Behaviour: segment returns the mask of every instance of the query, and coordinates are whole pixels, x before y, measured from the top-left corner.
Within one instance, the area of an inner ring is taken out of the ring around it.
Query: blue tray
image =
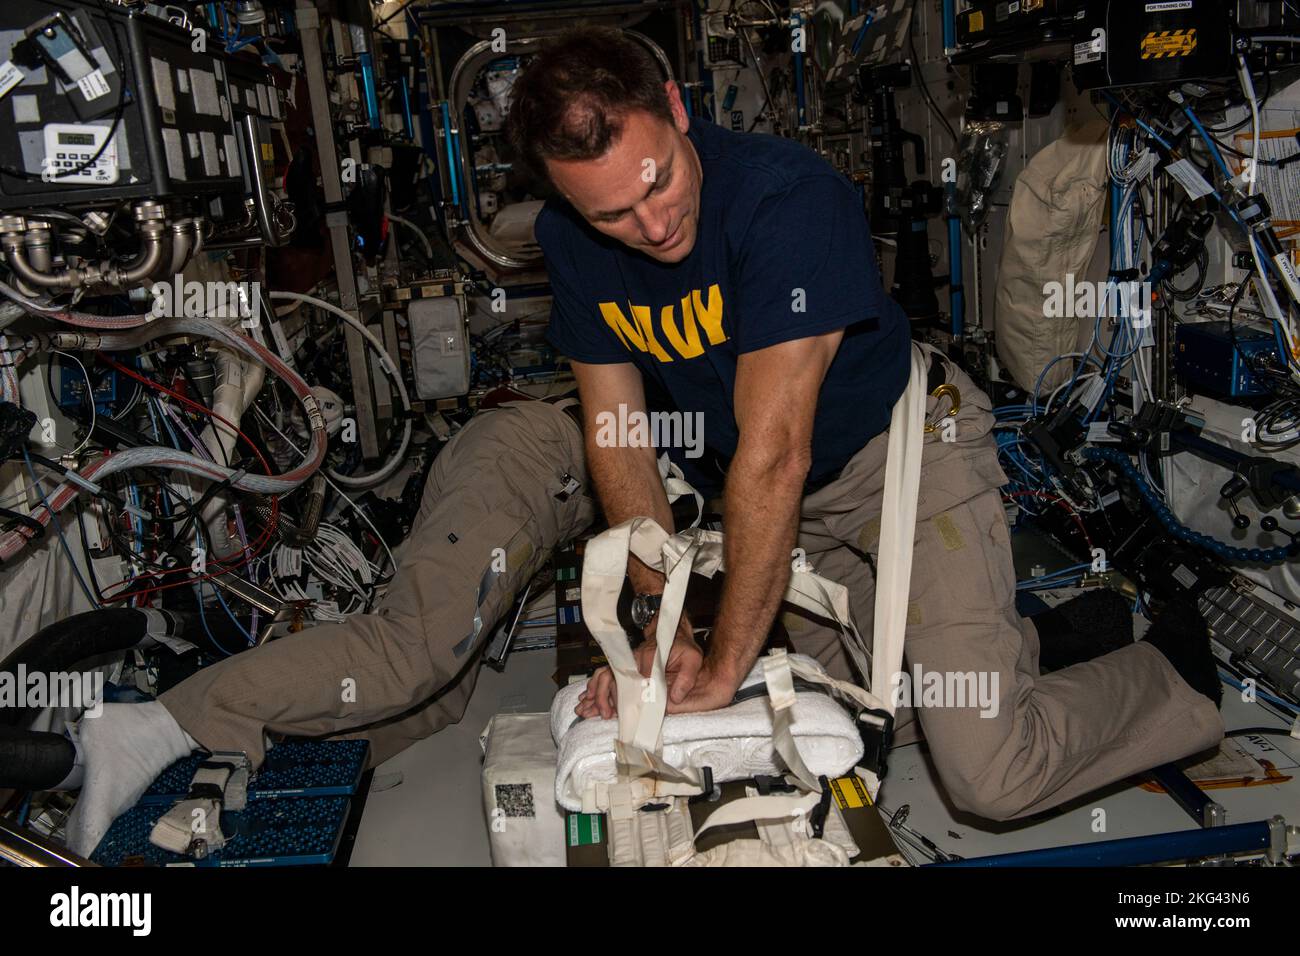
[[[342,740],[338,741],[287,741],[269,749],[264,764],[249,782],[248,801],[286,797],[350,796],[354,793],[364,770],[369,743],[365,740]],[[136,806],[171,805],[189,793],[190,785],[198,765],[207,756],[196,754],[175,762],[163,772],[141,798]]]
[[[104,866],[151,866],[188,865],[210,867],[239,867],[323,865],[331,862],[340,844],[351,802],[346,796],[259,800],[237,813],[222,812],[221,819],[223,832],[230,838],[223,848],[200,861],[164,850],[149,843],[149,835],[154,825],[170,808],[166,805],[138,805],[117,819],[91,856],[91,861]]]

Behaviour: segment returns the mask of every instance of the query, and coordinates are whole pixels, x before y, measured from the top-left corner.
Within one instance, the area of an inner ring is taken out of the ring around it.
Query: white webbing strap
[[[716,809],[695,832],[695,839],[710,828],[754,821],[806,817],[820,802],[820,795],[816,791],[797,795],[773,795],[742,797]]]
[[[610,788],[607,818],[609,866],[676,866],[694,854],[689,807],[683,802],[675,801],[665,809],[650,813],[638,812],[644,801],[635,790],[634,784],[619,784]]]
[[[895,710],[893,696],[886,689],[893,676],[901,671],[909,603],[914,539],[919,495],[926,409],[926,370],[924,354],[913,344],[911,374],[908,385],[893,408],[888,441],[876,579],[871,679],[868,685],[876,708],[890,715],[890,726]],[[870,770],[860,770],[859,774],[874,802],[880,786],[878,775]]]
[[[763,660],[764,676],[772,712],[773,734],[773,746],[786,765],[807,791],[819,792],[821,788],[816,776],[808,768],[799,753],[792,731],[793,707],[797,699],[789,659],[784,649],[775,649]]]
[[[697,770],[671,768],[657,757],[662,745],[662,726],[667,700],[665,665],[676,631],[697,549],[688,546],[678,558],[665,557],[666,532],[650,518],[640,517],[621,523],[589,541],[585,549],[582,583],[582,608],[584,622],[601,647],[615,676],[619,729],[616,745],[622,778],[653,774],[664,782],[685,784],[695,793],[702,789]],[[666,573],[666,585],[656,629],[656,651],[648,679],[641,676],[627,637],[617,617],[617,600],[623,586],[629,554],[634,552],[646,565]]]
[[[853,619],[848,590],[842,585],[809,571],[792,570],[782,600],[835,621],[839,627],[844,645],[864,678],[869,672],[868,652]],[[679,560],[689,546],[698,546],[692,570],[710,579],[724,569],[723,533],[711,530],[697,529],[668,537],[663,546],[669,561]]]
[[[763,660],[765,682],[773,714],[773,746],[790,771],[809,792],[821,792],[820,783],[801,758],[793,731],[793,708],[797,698],[792,678],[796,675],[809,682],[825,686],[846,701],[855,713],[864,708],[874,708],[877,702],[871,693],[854,684],[832,678],[820,670],[790,657],[784,649],[775,648]]]
[[[672,462],[669,456],[666,452],[658,458],[658,469],[669,503],[672,504],[685,495],[691,495],[695,499],[697,511],[695,518],[689,527],[697,527],[703,516],[704,500],[702,494],[684,479],[684,474],[679,466]]]
[[[693,768],[673,768],[661,760],[662,727],[667,701],[665,666],[677,629],[691,572],[710,577],[723,569],[722,534],[694,527],[670,537],[651,517],[636,517],[611,528],[587,542],[582,579],[582,609],[584,621],[604,652],[615,678],[619,724],[617,747],[622,780],[650,777],[659,782],[652,791],[658,796],[701,791],[700,773]],[[901,669],[905,634],[925,419],[925,364],[921,351],[913,346],[910,382],[893,409],[888,443],[876,592],[874,639],[870,658],[853,622],[847,589],[812,572],[794,571],[782,599],[828,617],[838,622],[846,647],[871,691],[836,681],[831,685],[866,708],[893,714],[892,696],[883,691],[891,676]],[[630,553],[667,576],[655,633],[656,649],[649,678],[642,677],[616,610]],[[794,686],[776,688],[783,705],[773,713],[785,723],[786,753],[781,754],[806,786],[817,789],[788,732]],[[860,771],[873,800],[879,788],[878,776],[870,771]],[[824,684],[831,679],[794,668],[801,676]],[[667,477],[675,466],[660,461],[661,475]]]
[[[240,811],[246,806],[250,766],[247,756],[242,753],[216,752],[199,764],[192,779],[190,793],[179,801],[156,822],[150,833],[150,843],[178,854],[189,854],[201,857],[224,846],[228,840],[221,826],[221,810]]]

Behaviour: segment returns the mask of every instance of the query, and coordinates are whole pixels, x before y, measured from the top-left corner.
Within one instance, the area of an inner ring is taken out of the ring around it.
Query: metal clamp
[[[935,388],[930,394],[934,398],[939,399],[948,398],[951,406],[946,413],[931,421],[927,421],[924,428],[926,434],[932,433],[938,428],[941,421],[948,418],[954,418],[961,409],[961,398],[959,389],[951,383],[943,383]]]

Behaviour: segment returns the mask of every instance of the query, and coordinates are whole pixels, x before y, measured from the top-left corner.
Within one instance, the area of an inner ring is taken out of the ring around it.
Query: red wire
[[[190,579],[129,592],[105,598],[105,604],[176,587],[192,584],[193,580],[204,581],[233,571],[251,562],[263,551],[273,535],[278,521],[278,495],[271,495],[270,500],[271,512],[270,519],[256,542],[246,548],[244,558],[233,565],[217,558],[213,562],[220,570],[214,574],[205,573]],[[268,475],[274,474],[270,464],[252,440],[237,426],[221,415],[184,395],[117,362],[101,352],[97,352],[96,356],[114,369],[143,384],[166,394],[197,412],[220,422],[241,438],[250,447]],[[159,576],[189,572],[189,568],[183,565],[177,568],[156,570],[150,576]],[[133,579],[124,579],[107,586],[106,590],[122,585],[129,585]]]
[[[1051,495],[1045,492],[1033,491],[1002,492],[1004,498],[1023,496],[1027,496],[1043,498],[1064,508],[1077,525],[1089,548],[1092,549],[1092,541],[1079,515],[1069,503],[1060,497]]]
[[[115,361],[103,353],[96,352],[96,356],[114,368],[141,383],[169,395],[192,409],[222,423],[244,440],[253,451],[269,476],[273,474],[270,464],[247,435],[229,420],[210,409],[178,392],[135,371]]]
[[[227,566],[226,562],[218,559],[211,562],[220,569],[214,573],[204,573],[193,578],[136,590],[126,590],[105,598],[105,603],[110,603],[204,581],[227,574],[252,562],[265,548],[272,537],[278,516],[278,497],[272,497],[272,513],[271,520],[255,543],[249,546],[243,559]],[[154,577],[189,572],[189,566],[182,565],[176,568],[151,570],[148,576]],[[124,579],[107,586],[104,591],[123,585],[129,585],[134,579]]]

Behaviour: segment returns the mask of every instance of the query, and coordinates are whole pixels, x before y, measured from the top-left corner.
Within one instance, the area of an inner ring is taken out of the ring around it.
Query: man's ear
[[[667,80],[664,85],[674,120],[674,124],[680,133],[685,134],[690,128],[690,119],[682,100],[680,89],[674,80]]]

